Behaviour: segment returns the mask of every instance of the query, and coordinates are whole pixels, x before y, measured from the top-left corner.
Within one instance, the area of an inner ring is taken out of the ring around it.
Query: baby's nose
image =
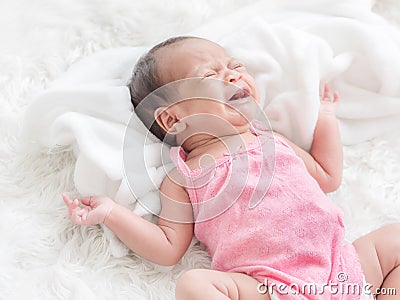
[[[235,83],[239,81],[240,79],[241,81],[242,75],[237,73],[236,73],[232,71],[230,72],[226,75],[225,81],[229,82],[230,83]]]

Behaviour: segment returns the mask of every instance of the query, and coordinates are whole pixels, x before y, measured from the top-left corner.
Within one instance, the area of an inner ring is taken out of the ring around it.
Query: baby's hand
[[[104,223],[105,219],[109,216],[112,210],[116,204],[113,200],[107,197],[97,196],[84,197],[84,198],[72,200],[66,193],[63,193],[62,196],[65,203],[68,208],[68,212],[69,218],[73,223],[80,225],[84,225],[88,226],[100,224]]]
[[[320,113],[335,114],[336,110],[337,103],[339,102],[339,94],[336,90],[333,94],[333,100],[330,91],[329,86],[325,84],[324,87],[324,93],[320,101]]]

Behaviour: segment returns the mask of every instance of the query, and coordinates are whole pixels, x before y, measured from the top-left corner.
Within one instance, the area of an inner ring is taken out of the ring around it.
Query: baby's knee
[[[381,238],[384,242],[384,244],[390,244],[392,249],[396,253],[400,255],[400,223],[391,223],[393,224],[389,224],[382,227],[382,233]]]
[[[397,234],[400,233],[400,222],[395,222],[397,223],[393,223],[385,225],[382,227],[385,229],[389,232],[393,234]]]
[[[227,273],[214,270],[204,269],[192,269],[183,274],[177,282],[176,291],[176,299],[212,299],[225,297],[231,299],[239,299],[239,291],[236,283],[231,276]]]
[[[175,291],[176,299],[196,299],[200,297],[201,291],[198,290],[199,286],[204,280],[204,270],[200,269],[193,269],[185,272],[178,280]]]

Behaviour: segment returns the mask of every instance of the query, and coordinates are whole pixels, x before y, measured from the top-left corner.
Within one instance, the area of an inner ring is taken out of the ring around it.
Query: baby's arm
[[[309,172],[319,184],[321,188],[324,192],[333,192],[340,186],[342,178],[343,162],[343,153],[339,129],[336,117],[335,115],[336,105],[339,100],[339,96],[337,92],[334,93],[332,102],[330,97],[329,87],[325,85],[324,94],[321,100],[320,110],[314,133],[313,142],[309,153],[303,150],[288,140],[288,142],[298,156],[302,158]]]
[[[65,202],[69,209],[69,214],[70,218],[74,223],[82,225],[92,225],[103,223],[116,234],[121,241],[135,253],[144,258],[155,263],[163,265],[174,265],[181,259],[190,244],[193,234],[192,212],[188,196],[184,189],[175,183],[166,175],[160,190],[162,207],[159,220],[157,225],[150,222],[138,216],[127,208],[116,203],[109,198],[103,197],[94,197],[81,199],[82,204],[79,207],[78,200],[71,201],[65,193],[63,196]],[[174,222],[174,214],[187,223],[179,222]],[[175,201],[168,200],[168,198],[174,199]],[[162,217],[170,219],[170,220],[163,219]]]

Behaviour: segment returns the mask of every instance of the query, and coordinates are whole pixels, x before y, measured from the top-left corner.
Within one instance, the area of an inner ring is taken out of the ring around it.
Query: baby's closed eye
[[[203,78],[208,78],[212,77],[217,76],[217,74],[214,70],[213,72],[209,72],[203,75]]]

